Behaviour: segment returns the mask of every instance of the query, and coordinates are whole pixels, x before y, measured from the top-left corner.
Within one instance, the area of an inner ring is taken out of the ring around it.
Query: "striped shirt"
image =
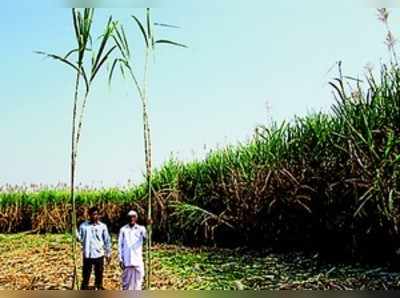
[[[79,232],[77,236],[78,240],[82,245],[83,254],[84,258],[99,258],[104,256],[104,255],[108,257],[111,256],[111,239],[106,225],[100,222],[96,223],[92,223],[88,221],[86,221],[81,224],[79,228]]]

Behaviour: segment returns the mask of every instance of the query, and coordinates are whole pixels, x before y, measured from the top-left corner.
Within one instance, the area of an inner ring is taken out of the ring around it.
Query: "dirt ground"
[[[152,280],[151,289],[227,289],[275,289],[317,289],[321,290],[338,289],[348,290],[355,289],[400,289],[400,274],[396,272],[389,272],[385,267],[368,267],[357,264],[350,265],[338,264],[325,264],[320,261],[317,256],[305,256],[299,253],[293,253],[289,255],[275,254],[266,251],[262,252],[253,252],[242,249],[234,250],[199,248],[191,249],[184,247],[165,245],[155,245],[153,249]],[[22,234],[0,235],[0,289],[18,290],[23,289],[56,289],[65,290],[70,289],[72,281],[72,272],[73,264],[70,252],[70,237],[66,235],[34,235]],[[120,288],[120,271],[117,260],[115,237],[114,238],[112,263],[105,268],[104,285],[106,289],[116,290]]]

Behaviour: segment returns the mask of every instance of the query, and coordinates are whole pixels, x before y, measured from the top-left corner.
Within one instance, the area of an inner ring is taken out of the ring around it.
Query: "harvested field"
[[[276,254],[266,251],[253,252],[242,249],[231,250],[223,249],[199,248],[194,249],[168,245],[155,245],[154,250],[152,289],[159,289],[319,289],[323,290],[332,289],[341,289],[345,290],[358,289],[400,289],[400,274],[396,272],[390,272],[384,267],[366,267],[358,264],[352,265],[322,263],[318,256],[306,256],[300,253],[282,254]],[[70,254],[69,236],[52,234],[42,235],[21,234],[0,235],[0,289],[69,289],[71,281],[72,260]],[[110,289],[118,289],[120,272],[117,262],[115,236],[114,241],[114,249],[113,262],[105,269],[105,288]]]

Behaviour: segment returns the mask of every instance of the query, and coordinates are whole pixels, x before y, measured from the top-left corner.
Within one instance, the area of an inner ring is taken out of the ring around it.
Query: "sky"
[[[319,1],[315,0],[293,1],[289,0],[269,1],[206,0],[172,6],[164,5],[152,11],[154,21],[178,25],[179,29],[157,28],[157,36],[188,44],[188,50],[164,45],[157,48],[150,67],[149,93],[154,165],[158,167],[172,156],[184,161],[202,158],[208,150],[248,140],[257,125],[267,125],[271,120],[282,121],[316,111],[328,112],[334,101],[328,82],[337,74],[332,66],[341,59],[344,74],[362,77],[366,64],[372,64],[377,69],[381,60],[387,59],[387,51],[384,44],[385,32],[383,25],[377,21],[375,8],[356,1]],[[35,54],[36,50],[62,54],[73,48],[74,44],[70,9],[48,5],[36,6],[30,1],[9,1],[3,4],[0,31],[2,38],[0,50],[1,63],[0,82],[0,134],[2,138],[0,149],[0,184],[53,184],[69,181],[70,142],[74,73],[63,65]],[[139,184],[144,174],[144,157],[141,107],[136,91],[130,83],[117,74],[110,88],[104,71],[96,80],[88,105],[83,128],[78,161],[78,182],[85,185],[100,186],[124,186],[129,180]],[[95,16],[95,36],[101,34],[101,28],[110,14],[125,24],[134,54],[137,76],[142,77],[143,51],[141,36],[129,15],[144,17],[144,9],[107,9],[97,9]],[[398,26],[399,12],[394,8],[391,21],[394,28]]]

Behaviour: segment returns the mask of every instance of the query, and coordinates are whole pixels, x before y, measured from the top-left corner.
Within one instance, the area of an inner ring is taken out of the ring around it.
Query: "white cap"
[[[130,210],[127,215],[130,217],[136,216],[137,218],[138,216],[138,215],[136,211],[132,210]]]

